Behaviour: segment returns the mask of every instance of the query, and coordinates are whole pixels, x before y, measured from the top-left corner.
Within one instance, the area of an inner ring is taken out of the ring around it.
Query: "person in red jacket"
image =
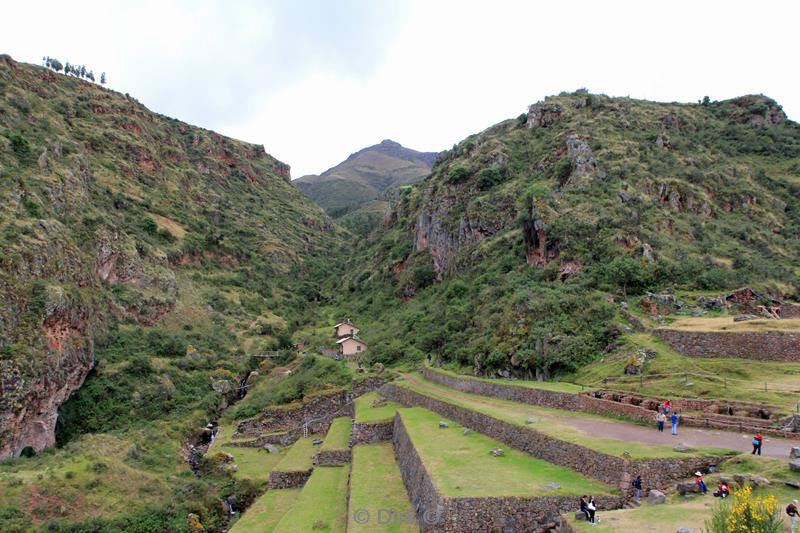
[[[671,407],[671,403],[669,399],[668,399],[664,402],[663,406],[665,414],[669,415]]]
[[[763,440],[763,436],[759,433],[753,437],[752,445],[753,443],[753,449],[752,454],[756,455],[756,452],[759,456],[761,455],[761,451]]]

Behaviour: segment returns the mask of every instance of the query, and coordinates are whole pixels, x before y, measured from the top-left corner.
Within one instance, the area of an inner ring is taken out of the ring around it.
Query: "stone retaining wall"
[[[800,318],[800,305],[796,304],[787,304],[783,303],[780,307],[779,315],[781,319],[795,319]]]
[[[777,361],[790,362],[800,361],[800,333],[775,331],[761,332],[705,332],[664,329],[656,329],[652,332],[671,346],[680,353],[687,356],[710,357],[734,357],[768,361]]]
[[[393,443],[398,463],[412,506],[416,513],[422,533],[472,531],[476,532],[513,531],[554,531],[565,533],[573,531],[559,513],[579,509],[578,497],[507,498],[447,498],[440,495],[413,444],[404,426],[400,416],[396,415],[394,420]],[[598,498],[598,506],[602,509],[619,508],[622,500],[617,497]]]
[[[619,417],[655,424],[655,411],[639,405],[593,397],[587,394],[573,394],[502,383],[481,381],[467,377],[458,377],[438,372],[428,367],[422,370],[426,380],[461,391],[484,396],[490,396],[522,403],[567,410],[584,412],[606,416]],[[797,434],[774,428],[767,428],[759,421],[750,422],[745,418],[710,417],[694,415],[682,415],[681,424],[689,426],[745,432],[760,432],[768,435],[789,438],[796,438]]]
[[[287,472],[275,471],[270,472],[268,484],[268,489],[278,489],[301,488],[303,487],[312,473],[314,469],[309,469],[305,471],[291,471]]]
[[[390,420],[385,422],[367,423],[354,423],[351,440],[351,446],[359,444],[367,444],[377,442],[392,440],[394,421]]]
[[[384,383],[385,379],[377,377],[369,377],[354,385],[351,391],[342,391],[314,398],[300,407],[293,409],[288,409],[279,407],[265,409],[259,416],[243,421],[237,426],[237,430],[234,436],[257,436],[264,433],[294,429],[308,422],[310,433],[324,433],[328,430],[331,420],[338,417],[347,416],[353,418],[355,414],[353,402],[355,398],[378,388]]]
[[[704,458],[692,457],[676,459],[641,459],[633,460],[626,457],[618,457],[596,451],[586,447],[561,440],[523,426],[518,426],[485,414],[427,396],[394,384],[388,384],[380,389],[381,395],[405,405],[423,407],[532,456],[554,464],[566,467],[619,488],[625,493],[631,493],[630,481],[638,474],[642,475],[645,488],[665,488],[675,481],[690,476],[697,470],[706,471],[709,466],[716,466],[725,458],[719,457]]]
[[[352,453],[350,449],[345,450],[322,450],[317,453],[314,459],[314,463],[318,466],[342,466],[352,461]]]

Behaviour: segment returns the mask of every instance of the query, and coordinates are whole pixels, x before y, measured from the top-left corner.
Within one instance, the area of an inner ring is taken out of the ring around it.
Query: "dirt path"
[[[521,409],[529,408],[536,411],[535,416],[542,422],[550,420],[564,426],[568,426],[594,436],[653,445],[669,446],[684,444],[691,447],[722,448],[743,451],[752,451],[752,435],[734,432],[684,427],[678,427],[678,435],[672,436],[668,423],[662,433],[657,430],[655,423],[650,427],[589,415],[583,417],[572,412],[568,415],[559,416],[548,408],[546,413],[536,406],[518,403]],[[415,385],[434,393],[445,394],[449,397],[467,403],[477,402],[490,407],[492,400],[498,399],[465,393],[425,381],[404,373],[404,378]],[[765,436],[762,451],[763,456],[788,460],[791,447],[800,445],[800,438],[792,440]],[[582,443],[591,448],[591,442]]]

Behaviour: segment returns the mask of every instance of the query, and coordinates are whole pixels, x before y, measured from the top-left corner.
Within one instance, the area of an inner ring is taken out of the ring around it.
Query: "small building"
[[[353,337],[357,335],[360,329],[349,319],[344,322],[339,323],[334,326],[334,336],[339,339],[346,337]]]
[[[367,343],[356,337],[348,337],[340,338],[337,342],[339,353],[346,358],[352,358],[367,352]]]

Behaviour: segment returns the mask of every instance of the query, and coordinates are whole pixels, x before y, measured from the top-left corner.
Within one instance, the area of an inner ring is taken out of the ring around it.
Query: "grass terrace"
[[[260,497],[233,526],[229,533],[270,533],[300,495],[301,489],[283,489],[281,490],[269,490]]]
[[[284,457],[287,453],[282,447],[278,453],[269,453],[261,448],[225,446],[238,440],[231,437],[236,429],[234,424],[222,426],[212,449],[213,452],[220,451],[233,455],[238,469],[233,476],[238,479],[249,479],[255,482],[267,482],[270,472]]]
[[[476,381],[480,381],[492,383],[499,383],[507,385],[512,385],[565,393],[579,393],[583,390],[581,386],[572,383],[564,382],[555,382],[528,380],[515,380],[487,378],[476,377],[457,373],[450,370],[439,368],[431,368],[433,371],[454,377]]]
[[[396,462],[392,442],[384,442],[373,444],[354,446],[353,451],[353,459],[350,486],[350,497],[348,523],[348,532],[355,533],[377,532],[398,533],[407,533],[420,531],[415,523],[409,523],[408,517],[415,517],[415,513],[409,501],[399,468]],[[354,512],[363,510],[367,511],[369,519],[364,523],[360,523],[354,519]]]
[[[403,408],[398,411],[414,445],[439,492],[446,497],[508,497],[571,496],[585,494],[616,494],[616,489],[602,482],[590,479],[570,469],[539,460],[478,433],[463,434],[464,427],[423,408]],[[506,454],[502,457],[494,457],[488,452],[494,448],[502,448]],[[450,427],[440,429],[437,424],[444,419]],[[546,485],[552,482],[560,484],[560,488],[550,489]]]
[[[715,317],[681,317],[668,324],[664,328],[686,331],[709,332],[757,332],[778,331],[793,332],[800,331],[800,319],[786,319],[780,320],[758,319],[734,322],[733,316],[719,316]]]
[[[349,443],[352,431],[352,419],[349,417],[340,417],[333,420],[321,447],[322,450],[347,450],[349,447]]]
[[[349,465],[345,467],[320,467],[316,468],[304,487],[292,508],[283,516],[273,531],[277,533],[293,533],[320,530],[332,533],[345,533],[347,523],[347,498],[348,480],[350,469]]]
[[[312,443],[314,439],[313,437],[308,437],[297,440],[273,470],[281,472],[305,471],[312,468],[312,456],[314,455],[315,449]]]
[[[384,405],[373,407],[373,403],[381,397],[375,390],[359,397],[355,401],[355,419],[356,423],[371,423],[388,421],[393,418],[398,408],[402,407],[401,405],[391,401],[387,401]]]
[[[396,384],[433,398],[488,415],[515,425],[532,429],[564,441],[589,447],[596,451],[619,457],[626,451],[633,459],[656,458],[685,458],[688,454],[674,451],[672,443],[663,446],[599,437],[569,424],[569,418],[577,418],[595,420],[600,423],[609,419],[598,415],[537,406],[462,392],[426,381],[419,374],[407,376]],[[729,450],[711,448],[701,449],[691,455],[724,455]],[[539,422],[531,425],[525,423],[531,417],[537,418]]]

